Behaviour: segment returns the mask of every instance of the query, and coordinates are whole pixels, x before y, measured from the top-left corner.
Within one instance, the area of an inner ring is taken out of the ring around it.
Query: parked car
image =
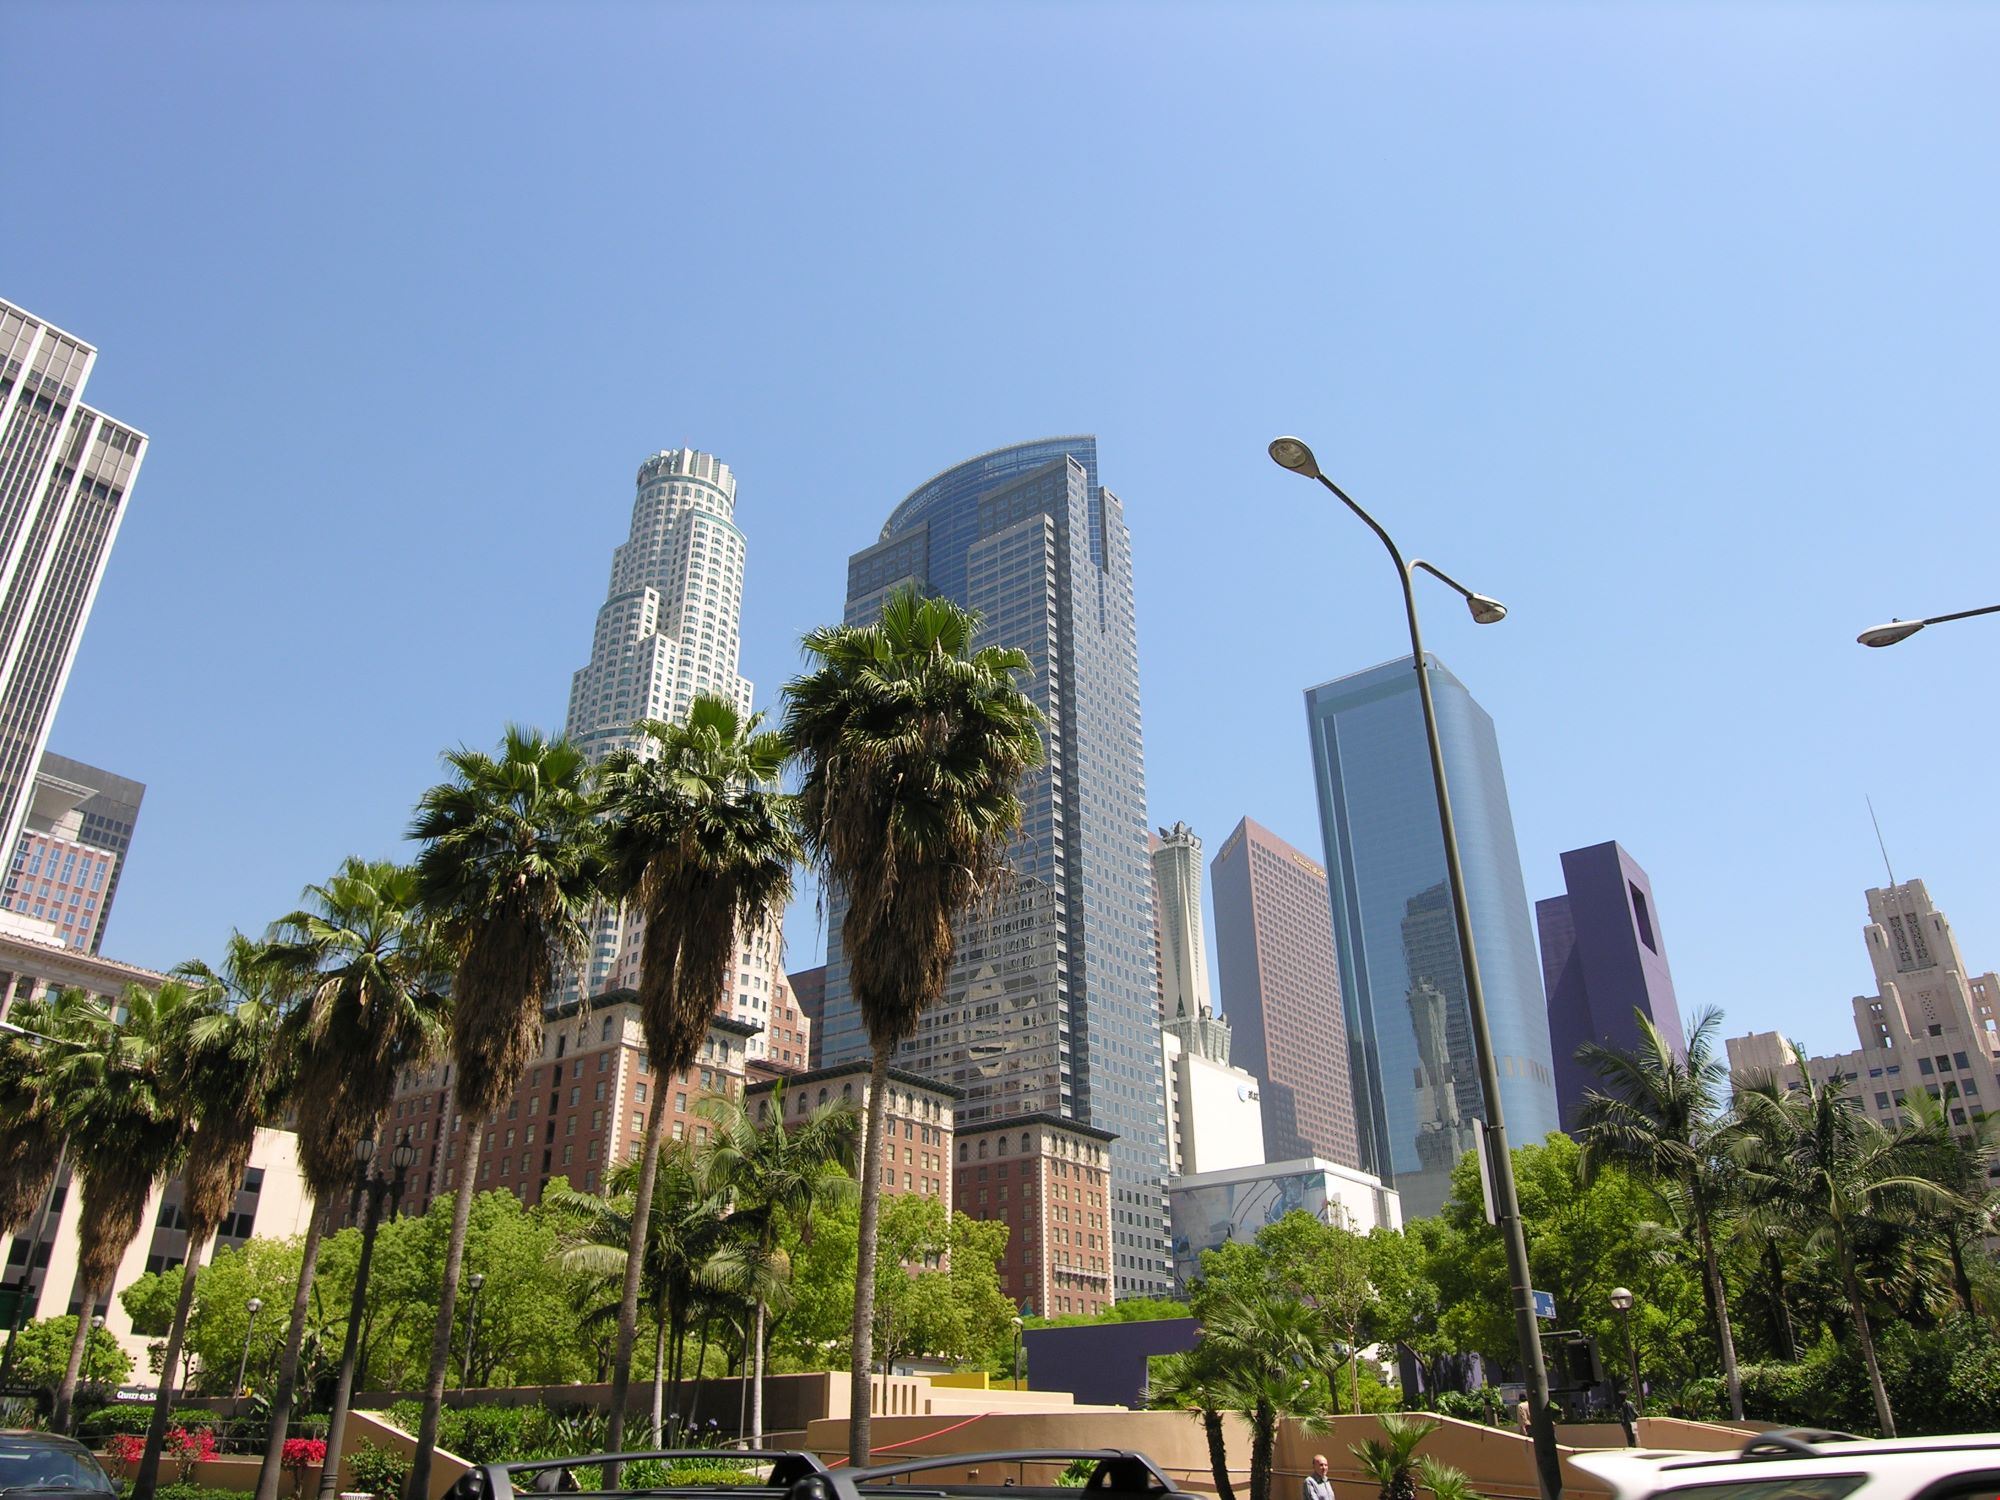
[[[115,1500],[117,1488],[88,1449],[74,1439],[41,1432],[0,1432],[0,1495],[27,1495],[59,1492],[76,1500]]]
[[[1858,1439],[1845,1434],[1800,1429],[1776,1431],[1751,1439],[1740,1452],[1727,1454],[1615,1450],[1576,1456],[1575,1466],[1613,1486],[1614,1500],[1996,1500],[2000,1495],[2000,1433],[1881,1440]]]

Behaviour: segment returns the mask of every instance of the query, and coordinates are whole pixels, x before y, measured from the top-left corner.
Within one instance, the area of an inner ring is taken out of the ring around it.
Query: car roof
[[[1625,1500],[1693,1486],[1757,1478],[1781,1479],[1823,1472],[1830,1466],[1871,1468],[1923,1466],[1944,1458],[1961,1461],[1968,1452],[1987,1452],[2000,1467],[2000,1433],[1885,1439],[1856,1439],[1843,1434],[1782,1430],[1753,1437],[1738,1452],[1700,1452],[1681,1450],[1613,1450],[1576,1455],[1571,1461],[1583,1471],[1610,1484],[1617,1500]]]
[[[0,1429],[0,1439],[4,1439],[59,1447],[78,1448],[88,1451],[80,1442],[68,1436],[31,1429]]]

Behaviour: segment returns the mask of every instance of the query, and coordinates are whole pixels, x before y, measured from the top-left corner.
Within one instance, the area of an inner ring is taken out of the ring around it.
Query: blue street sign
[[[1556,1316],[1555,1300],[1552,1294],[1534,1289],[1531,1293],[1535,1317],[1552,1321]]]

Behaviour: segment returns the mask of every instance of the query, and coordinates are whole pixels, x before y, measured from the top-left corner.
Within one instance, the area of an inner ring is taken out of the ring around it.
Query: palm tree
[[[187,1221],[182,1283],[161,1363],[163,1374],[131,1500],[152,1500],[173,1401],[171,1373],[176,1370],[194,1297],[202,1253],[232,1208],[248,1167],[258,1128],[279,1114],[289,1087],[290,1055],[280,1042],[283,1000],[261,945],[233,932],[219,973],[198,960],[181,966],[175,975],[194,989],[193,999],[170,1020],[161,1041],[165,1082],[193,1122],[183,1173],[183,1212]]]
[[[641,1273],[641,1295],[655,1322],[651,1440],[658,1444],[664,1421],[666,1384],[673,1380],[677,1411],[681,1360],[691,1310],[701,1290],[715,1281],[714,1257],[724,1238],[724,1200],[709,1189],[691,1143],[673,1140],[662,1149],[656,1170]],[[629,1259],[639,1163],[629,1161],[613,1171],[605,1197],[553,1185],[543,1193],[542,1205],[562,1221],[556,1261],[564,1270],[592,1277],[596,1286],[615,1293],[608,1302],[584,1308],[583,1321],[591,1325],[618,1318]]]
[[[841,931],[851,990],[869,1032],[873,1057],[864,1142],[851,1373],[850,1461],[865,1466],[870,1450],[870,1375],[881,1176],[881,1138],[891,1058],[942,991],[956,953],[956,923],[992,891],[1005,872],[1005,851],[1020,825],[1019,779],[1042,760],[1041,715],[1018,685],[1031,663],[1019,649],[975,648],[981,617],[943,598],[924,599],[910,588],[889,597],[878,625],[825,627],[808,634],[803,644],[812,670],[788,684],[785,734],[801,766],[799,813],[805,849],[827,880],[839,883],[849,902]]]
[[[1149,1404],[1154,1407],[1187,1411],[1197,1415],[1202,1424],[1212,1474],[1219,1500],[1236,1500],[1228,1459],[1223,1413],[1240,1405],[1214,1346],[1203,1341],[1187,1352],[1158,1357],[1150,1365],[1148,1388]]]
[[[1640,1042],[1631,1051],[1588,1042],[1578,1049],[1577,1059],[1593,1067],[1605,1082],[1605,1091],[1589,1090],[1581,1110],[1582,1169],[1587,1176],[1605,1161],[1617,1162],[1677,1191],[1695,1232],[1733,1419],[1743,1420],[1744,1408],[1727,1295],[1715,1243],[1717,1221],[1725,1200],[1725,1172],[1731,1124],[1722,1102],[1728,1085],[1728,1068],[1716,1041],[1723,1013],[1711,1007],[1690,1018],[1685,1054],[1677,1052],[1645,1013],[1635,1010]]]
[[[465,747],[444,756],[453,778],[430,789],[420,799],[410,833],[425,846],[415,862],[423,900],[452,959],[454,1101],[466,1131],[425,1395],[407,1494],[425,1500],[456,1319],[456,1302],[486,1117],[516,1088],[529,1060],[540,1048],[543,1014],[561,964],[581,962],[586,941],[585,919],[602,886],[601,839],[585,756],[568,741],[510,725],[497,758]]]
[[[851,1201],[857,1189],[852,1176],[856,1119],[850,1105],[836,1100],[786,1126],[782,1080],[759,1105],[763,1118],[754,1118],[741,1100],[712,1095],[696,1107],[718,1127],[704,1154],[711,1180],[728,1194],[743,1231],[730,1261],[752,1303],[752,1382],[750,1435],[753,1447],[763,1436],[764,1367],[768,1304],[764,1289],[771,1281],[789,1279],[779,1239],[787,1223],[809,1241],[814,1213]]]
[[[1743,1154],[1743,1173],[1749,1192],[1760,1201],[1790,1204],[1810,1244],[1831,1250],[1861,1349],[1882,1437],[1895,1437],[1894,1417],[1879,1367],[1867,1300],[1858,1273],[1857,1234],[1881,1223],[1886,1214],[1915,1207],[1931,1212],[1960,1213],[1964,1205],[1954,1192],[1921,1175],[1934,1143],[1919,1136],[1892,1134],[1868,1118],[1838,1072],[1820,1082],[1811,1078],[1805,1053],[1794,1047],[1801,1082],[1789,1089],[1770,1078],[1738,1092],[1737,1106],[1753,1146]]]
[[[1205,1298],[1197,1291],[1194,1303],[1201,1325],[1201,1343],[1209,1345],[1239,1408],[1253,1427],[1248,1500],[1269,1500],[1279,1419],[1296,1418],[1310,1429],[1323,1425],[1334,1403],[1333,1386],[1341,1360],[1332,1350],[1325,1321],[1317,1312],[1270,1280],[1253,1288],[1232,1287],[1217,1298]]]
[[[1364,1471],[1378,1486],[1379,1500],[1415,1500],[1418,1488],[1417,1479],[1421,1463],[1415,1449],[1442,1424],[1434,1418],[1389,1414],[1379,1418],[1383,1437],[1367,1439],[1349,1449]]]
[[[325,883],[306,887],[300,907],[275,923],[265,952],[272,983],[296,993],[286,1024],[287,1048],[297,1056],[295,1099],[301,1170],[316,1207],[308,1222],[287,1337],[282,1353],[255,1500],[276,1500],[319,1249],[343,1198],[354,1186],[356,1145],[390,1106],[398,1077],[407,1069],[425,1066],[439,1053],[449,1032],[450,1004],[445,994],[442,955],[431,924],[419,908],[419,881],[412,867],[350,856]]]
[[[697,694],[683,725],[645,719],[634,726],[644,748],[610,755],[602,770],[609,894],[631,901],[642,924],[638,1006],[653,1082],[643,1142],[612,1370],[608,1448],[620,1447],[638,1312],[642,1257],[664,1124],[668,1079],[695,1060],[728,990],[739,933],[764,925],[789,899],[798,842],[790,822],[789,799],[777,787],[786,754],[780,736],[757,730],[762,716],[743,717],[726,698]],[[616,1485],[615,1465],[604,1482]]]
[[[47,1085],[49,1060],[45,1048],[28,1037],[0,1033],[0,1238],[25,1228],[39,1211],[55,1179],[64,1146],[55,1101]],[[13,1006],[12,1023],[28,1032],[43,1032],[60,1021],[48,1014],[50,1007],[44,1002],[24,1001]]]
[[[1934,1205],[1925,1216],[1926,1225],[1939,1235],[1949,1258],[1955,1294],[1967,1315],[1979,1315],[1964,1255],[1967,1240],[1976,1245],[2000,1226],[2000,1194],[1995,1194],[1991,1173],[2000,1160],[2000,1116],[1977,1114],[1963,1131],[1955,1131],[1948,1117],[1948,1104],[1923,1089],[1908,1092],[1903,1108],[1907,1150],[1922,1156],[1921,1174],[1951,1192],[1957,1201],[1950,1212],[1939,1212]]]
[[[73,1300],[80,1305],[76,1330],[50,1422],[54,1430],[67,1432],[94,1308],[107,1297],[124,1254],[141,1228],[152,1189],[177,1165],[189,1135],[190,1117],[165,1070],[167,1038],[183,1010],[200,1002],[193,988],[171,979],[154,992],[128,986],[114,1011],[94,1002],[74,1006],[59,1036],[68,1043],[51,1060],[55,1098],[81,1187],[78,1263]]]

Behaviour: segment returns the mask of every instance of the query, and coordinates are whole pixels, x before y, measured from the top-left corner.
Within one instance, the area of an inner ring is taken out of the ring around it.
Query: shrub
[[[665,1485],[669,1487],[683,1487],[733,1485],[761,1485],[768,1470],[758,1465],[741,1466],[719,1461],[681,1460],[667,1466]]]
[[[118,1433],[109,1438],[103,1449],[105,1457],[115,1465],[124,1468],[130,1476],[135,1476],[144,1453],[145,1441],[142,1435],[127,1433]]]
[[[165,1454],[176,1463],[180,1483],[191,1483],[194,1467],[199,1463],[211,1460],[218,1455],[214,1431],[206,1426],[186,1427],[177,1425],[168,1431],[164,1447]]]
[[[399,1497],[408,1481],[409,1459],[398,1450],[380,1448],[370,1441],[365,1440],[346,1457],[355,1489],[381,1497]]]
[[[544,1416],[539,1408],[476,1406],[442,1414],[439,1436],[441,1446],[472,1463],[481,1464],[517,1460],[524,1457],[528,1439],[541,1434],[532,1430],[544,1424],[529,1419]]]
[[[149,1428],[152,1412],[150,1404],[127,1404],[108,1406],[92,1412],[77,1423],[77,1436],[88,1444],[93,1439],[114,1434],[144,1434]]]
[[[281,1452],[281,1465],[293,1473],[294,1495],[302,1495],[307,1469],[323,1466],[327,1452],[327,1443],[324,1439],[310,1438],[288,1438],[283,1444]]]

